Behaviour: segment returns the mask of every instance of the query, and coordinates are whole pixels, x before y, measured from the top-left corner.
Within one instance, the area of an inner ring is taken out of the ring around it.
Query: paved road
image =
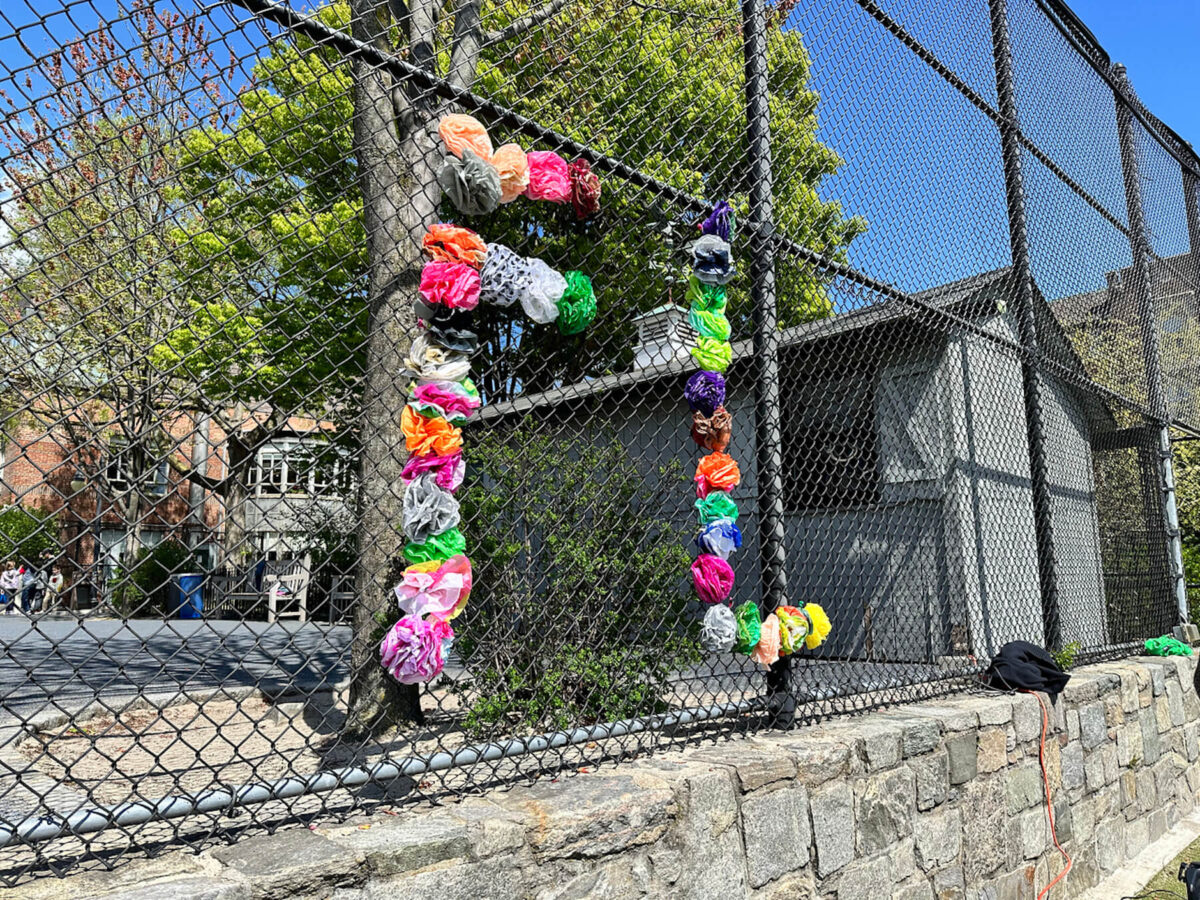
[[[348,665],[349,627],[312,624],[190,620],[29,620],[23,617],[0,616],[0,721],[26,717],[51,704],[63,709],[78,708],[99,697],[113,698],[143,693],[166,693],[253,684],[273,693],[294,684],[306,690],[344,680]]]

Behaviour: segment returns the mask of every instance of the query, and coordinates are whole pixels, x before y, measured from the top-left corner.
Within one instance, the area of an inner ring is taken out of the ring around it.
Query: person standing
[[[21,587],[21,611],[27,615],[33,615],[35,601],[41,598],[36,597],[38,589],[38,573],[33,563],[27,562],[20,567]]]
[[[3,570],[0,574],[0,605],[3,609],[4,614],[9,615],[16,614],[21,588],[21,577],[14,560],[10,559],[5,562]]]
[[[65,579],[60,565],[55,564],[51,569],[51,573],[48,579],[45,606],[46,613],[59,611],[65,583]]]

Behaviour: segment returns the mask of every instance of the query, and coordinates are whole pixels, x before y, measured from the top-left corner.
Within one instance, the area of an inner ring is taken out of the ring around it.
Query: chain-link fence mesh
[[[0,10],[0,373],[3,403],[0,592],[0,881],[6,884],[162,849],[576,770],[667,746],[961,689],[1004,642],[1025,638],[1076,659],[1120,653],[1178,623],[1194,524],[1200,212],[1200,160],[1138,102],[1126,78],[1067,8],[1052,0],[733,2],[725,0],[482,2],[339,0],[303,10],[270,0],[232,0],[199,8],[183,1],[65,0]],[[488,303],[453,321],[478,335],[470,372],[483,406],[462,429],[467,476],[457,495],[474,585],[441,674],[421,686],[394,684],[378,661],[405,561],[402,411],[412,388],[403,358],[421,329],[413,309],[428,224],[454,221],[519,254],[592,277],[599,315],[581,334],[530,321],[520,307]],[[731,604],[822,605],[834,626],[827,642],[766,669],[741,655],[704,651],[688,577],[695,527],[691,418],[682,394],[697,336],[688,317],[688,266],[697,224],[717,200],[730,200],[739,220],[728,306],[734,353],[727,375],[742,540]],[[587,160],[602,179],[601,213],[580,219],[571,206],[520,198],[487,215],[463,216],[440,191],[438,118],[455,110],[477,116],[493,141]]]

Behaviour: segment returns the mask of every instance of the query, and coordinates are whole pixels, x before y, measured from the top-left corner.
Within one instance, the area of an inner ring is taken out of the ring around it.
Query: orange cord
[[[1045,745],[1048,726],[1048,713],[1040,695],[1030,691],[1024,691],[1033,695],[1038,700],[1042,713],[1042,727],[1039,751],[1039,758],[1046,795],[1047,809],[1053,843],[1066,862],[1066,866],[1038,895],[1037,900],[1043,900],[1057,883],[1068,874],[1071,869],[1073,862],[1071,858],[1062,847],[1058,840],[1056,832],[1050,787],[1045,762]]]

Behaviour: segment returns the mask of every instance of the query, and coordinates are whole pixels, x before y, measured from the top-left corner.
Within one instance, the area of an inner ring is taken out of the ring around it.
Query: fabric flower
[[[427,334],[421,333],[412,342],[404,362],[406,368],[422,379],[448,381],[460,381],[470,375],[470,362],[466,355],[441,348],[432,343]]]
[[[402,413],[401,424],[408,452],[418,456],[450,456],[461,451],[462,445],[461,430],[442,418],[428,418],[415,412],[410,406],[406,405]]]
[[[488,244],[488,253],[481,275],[482,282],[480,300],[485,303],[505,307],[510,306],[520,298],[527,290],[530,278],[529,261],[502,244]]]
[[[706,337],[699,337],[696,346],[691,348],[690,352],[695,362],[704,369],[720,373],[725,371],[732,360],[732,345],[726,341],[719,341]]]
[[[694,561],[691,567],[694,587],[699,600],[707,604],[721,603],[729,597],[734,587],[735,574],[729,563],[720,557],[701,553]]]
[[[731,439],[732,418],[729,412],[722,406],[718,406],[709,417],[697,409],[693,414],[691,435],[696,444],[705,449],[723,452],[727,449]]]
[[[567,161],[557,153],[550,151],[532,151],[527,154],[529,173],[529,184],[524,194],[531,199],[559,203],[569,203],[572,198],[572,186]]]
[[[712,416],[716,408],[724,406],[726,395],[726,385],[724,377],[719,373],[711,371],[701,371],[694,374],[689,378],[685,388],[684,395],[690,409],[701,412],[707,416]]]
[[[461,520],[459,504],[451,493],[437,485],[436,474],[431,472],[418,476],[409,483],[403,498],[402,529],[409,540],[416,543],[423,543],[433,535],[442,533],[458,526]]]
[[[511,143],[500,146],[492,155],[491,162],[499,174],[501,187],[500,204],[510,203],[525,192],[529,185],[530,179],[529,165],[525,151],[518,145]]]
[[[773,613],[767,615],[762,621],[760,629],[760,638],[750,654],[753,660],[763,666],[769,667],[780,658],[780,623],[775,614]]]
[[[493,212],[499,203],[501,187],[499,174],[491,164],[478,156],[469,148],[465,148],[461,159],[452,156],[445,159],[437,177],[439,185],[454,206],[464,215],[481,215]]]
[[[578,159],[568,165],[568,170],[571,183],[571,201],[577,219],[583,220],[597,213],[600,207],[601,183],[586,160]]]
[[[690,306],[695,309],[720,313],[724,313],[727,305],[727,299],[726,288],[721,285],[707,284],[692,275],[689,279],[686,298]]]
[[[439,674],[444,666],[444,644],[453,639],[453,631],[447,622],[436,620],[429,622],[414,616],[405,616],[395,623],[385,636],[380,645],[381,663],[391,677],[400,683],[413,684],[428,682]]]
[[[738,626],[737,620],[732,610],[723,604],[711,606],[706,612],[701,626],[700,641],[705,650],[711,653],[726,652],[733,649],[737,638]]]
[[[406,560],[411,564],[436,560],[446,560],[454,556],[465,553],[465,539],[460,530],[455,528],[430,537],[424,542],[410,542],[406,544],[403,551]]]
[[[431,343],[436,345],[445,350],[469,355],[475,353],[478,348],[478,338],[475,333],[464,329],[457,329],[443,326],[431,325],[426,328],[426,333]]]
[[[436,619],[448,621],[454,618],[463,610],[469,597],[472,584],[472,573],[470,563],[466,556],[458,555],[441,562],[435,560],[411,565],[404,570],[401,583],[394,588],[401,610],[408,615],[419,617],[430,616]]]
[[[597,304],[591,280],[580,271],[568,271],[565,276],[566,288],[556,304],[558,311],[558,326],[561,333],[569,335],[581,332],[596,318]]]
[[[731,336],[731,324],[723,313],[693,308],[688,311],[689,325],[702,337],[711,338],[718,341],[727,342]]]
[[[442,116],[438,124],[438,132],[448,151],[456,157],[462,157],[465,150],[469,150],[483,160],[490,160],[493,154],[492,143],[483,124],[473,117],[465,114],[449,114]]]
[[[458,386],[452,382],[432,382],[413,386],[409,405],[417,412],[428,417],[439,416],[455,424],[461,424],[467,421],[481,405],[477,394],[473,397],[469,394],[453,389]]]
[[[523,309],[530,319],[539,324],[547,324],[554,321],[559,313],[557,304],[568,286],[563,275],[538,258],[530,258],[526,260],[528,271],[528,280],[519,298]]]
[[[693,271],[697,279],[708,284],[727,284],[735,274],[729,243],[715,235],[704,235],[692,245]]]
[[[698,512],[701,525],[706,525],[719,519],[727,519],[735,522],[738,517],[738,510],[736,504],[726,492],[714,491],[709,493],[707,497],[696,500],[694,506]]]
[[[811,622],[802,609],[792,606],[780,606],[775,611],[780,627],[781,651],[782,655],[789,655],[801,649],[811,628]]]
[[[740,470],[738,464],[726,453],[715,451],[702,457],[698,464],[694,478],[698,498],[704,498],[714,491],[730,491],[740,483]]]
[[[803,609],[812,625],[804,643],[808,649],[815,649],[821,645],[831,632],[832,624],[827,614],[820,605],[813,603],[807,603]]]
[[[468,264],[453,262],[434,261],[426,264],[422,270],[419,287],[419,291],[423,299],[432,305],[440,305],[453,309],[471,310],[478,306],[481,283],[480,273]]]
[[[716,236],[727,242],[732,241],[735,228],[735,217],[732,209],[728,202],[720,201],[714,207],[712,211],[698,226],[702,234]]]
[[[458,489],[465,477],[465,465],[461,452],[446,456],[411,456],[402,470],[401,477],[406,483],[410,483],[426,472],[433,473],[439,487],[452,493]]]
[[[716,556],[727,560],[733,552],[742,546],[742,536],[735,522],[728,519],[718,519],[703,525],[695,540],[696,545],[701,553]]]
[[[749,655],[758,643],[761,636],[761,619],[759,610],[756,604],[750,600],[733,609],[737,624],[737,636],[734,651]]]
[[[423,240],[423,247],[433,260],[450,263],[460,263],[468,265],[477,270],[483,266],[486,257],[487,245],[478,234],[469,229],[449,224],[436,223],[429,226]]]

